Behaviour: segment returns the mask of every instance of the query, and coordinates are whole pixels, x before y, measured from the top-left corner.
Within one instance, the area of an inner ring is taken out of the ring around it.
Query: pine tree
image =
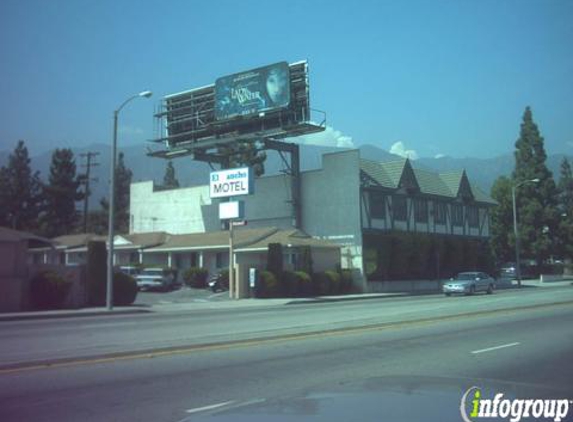
[[[172,161],[168,161],[165,172],[163,180],[163,187],[166,189],[174,189],[179,187],[180,185],[175,173],[175,169],[173,165]]]
[[[114,230],[118,233],[128,233],[130,225],[130,213],[129,209],[130,203],[130,186],[132,179],[132,171],[124,164],[124,154],[120,151],[118,158],[115,174],[115,191],[114,189],[115,199]],[[109,202],[106,198],[102,198],[100,203],[105,213],[106,222],[108,218]]]
[[[0,187],[3,191],[0,195],[0,223],[18,230],[35,231],[37,228],[37,223],[42,199],[41,192],[41,182],[39,176],[39,172],[32,173],[27,147],[25,146],[24,141],[20,140],[17,145],[14,151],[9,157],[7,167],[2,167],[0,174]]]
[[[539,179],[539,183],[523,183],[516,192],[520,242],[523,256],[533,258],[540,264],[549,257],[553,250],[558,227],[557,200],[557,191],[553,176],[546,166],[546,153],[544,147],[544,140],[533,120],[531,109],[527,107],[524,113],[519,137],[515,144],[515,168],[513,174],[514,187],[527,180]]]
[[[73,153],[70,149],[56,149],[53,153],[48,184],[44,186],[43,190],[44,200],[44,213],[42,219],[42,231],[44,235],[51,237],[72,233],[79,218],[79,214],[76,208],[76,202],[83,199],[84,195],[80,188],[81,184],[81,179],[76,174],[76,166]]]
[[[559,211],[560,215],[558,251],[559,255],[570,261],[573,259],[573,173],[569,161],[564,157],[560,167],[560,176],[558,189],[559,191]]]
[[[498,265],[500,265],[506,262],[515,260],[514,249],[515,241],[512,228],[513,226],[511,191],[512,182],[509,178],[502,176],[497,179],[491,189],[491,197],[498,202],[498,206],[493,208],[491,216],[491,246]]]

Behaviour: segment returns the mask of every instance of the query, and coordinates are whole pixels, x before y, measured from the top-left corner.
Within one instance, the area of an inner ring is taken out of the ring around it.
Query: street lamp
[[[152,96],[152,91],[143,91],[138,94],[134,95],[123,102],[114,112],[113,135],[113,139],[111,151],[110,180],[109,220],[108,221],[108,256],[107,275],[106,298],[106,306],[108,310],[113,310],[113,262],[114,246],[113,242],[114,236],[114,222],[115,200],[115,181],[116,159],[117,139],[118,119],[119,111],[131,101],[139,97],[148,98]]]
[[[518,282],[518,286],[521,287],[521,279],[520,256],[520,248],[518,232],[518,228],[516,208],[516,191],[518,187],[527,183],[539,183],[540,179],[535,177],[534,179],[522,181],[516,185],[512,186],[512,194],[513,216],[513,221],[515,241],[516,273],[517,278]]]

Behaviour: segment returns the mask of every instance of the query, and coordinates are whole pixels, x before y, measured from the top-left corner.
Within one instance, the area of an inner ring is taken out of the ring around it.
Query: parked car
[[[457,293],[469,295],[482,291],[492,295],[495,287],[495,280],[487,274],[482,272],[463,272],[456,275],[456,276],[443,284],[443,291],[446,296]]]
[[[136,276],[137,285],[139,290],[154,290],[167,291],[172,290],[175,286],[175,278],[172,270],[160,268],[146,268],[141,271],[141,273]]]
[[[140,268],[133,266],[120,266],[118,270],[132,277],[135,278],[141,273]]]

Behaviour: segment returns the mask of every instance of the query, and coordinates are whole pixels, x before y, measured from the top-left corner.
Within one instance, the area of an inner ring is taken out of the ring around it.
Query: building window
[[[477,207],[473,206],[472,207],[468,207],[468,223],[470,227],[478,227],[479,225],[479,211]]]
[[[447,206],[445,203],[436,201],[434,203],[434,222],[437,224],[446,224],[447,214]]]
[[[385,195],[380,192],[370,192],[370,210],[372,218],[381,219],[386,219],[386,212]]]
[[[428,204],[427,200],[423,199],[416,198],[415,200],[414,198],[414,210],[415,220],[416,222],[427,223],[428,221]]]
[[[452,204],[452,224],[456,226],[462,226],[463,224],[463,205],[458,205],[454,204],[453,206]]]
[[[395,220],[406,221],[407,219],[407,198],[403,196],[393,196],[393,216]]]

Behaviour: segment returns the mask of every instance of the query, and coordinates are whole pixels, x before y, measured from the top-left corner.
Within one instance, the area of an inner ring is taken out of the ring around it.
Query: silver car
[[[145,268],[140,274],[136,276],[137,285],[139,290],[155,290],[168,291],[174,289],[174,277],[172,271],[161,268]]]
[[[446,296],[450,296],[452,294],[462,294],[471,295],[480,291],[485,292],[488,294],[492,294],[495,287],[495,280],[487,274],[482,272],[463,272],[458,274],[453,278],[443,284],[443,291]]]

